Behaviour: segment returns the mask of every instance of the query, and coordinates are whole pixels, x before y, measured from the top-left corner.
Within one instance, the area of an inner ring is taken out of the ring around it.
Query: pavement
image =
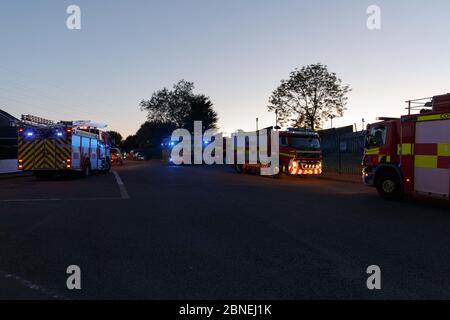
[[[320,176],[317,176],[320,178],[329,180],[346,182],[353,183],[361,184],[362,182],[362,176],[361,174],[355,175],[357,174],[343,174],[345,173],[340,174],[335,172],[328,172],[324,171]]]
[[[168,166],[157,161],[129,162],[108,174],[96,174],[86,179],[61,177],[40,182],[31,176],[0,180],[0,299],[391,299],[450,299],[450,236],[450,211],[447,203],[412,199],[402,202],[388,202],[380,199],[374,189],[358,184],[311,177],[283,177],[279,179],[235,173],[227,166]],[[367,270],[371,264],[381,267],[381,290],[367,290]],[[67,290],[67,268],[72,264],[81,268],[81,290]]]
[[[17,178],[27,176],[31,176],[32,174],[33,173],[25,172],[13,172],[9,173],[0,173],[0,179],[4,179]]]

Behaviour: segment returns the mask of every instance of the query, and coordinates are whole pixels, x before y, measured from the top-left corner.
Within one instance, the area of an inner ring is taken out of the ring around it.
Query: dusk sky
[[[429,2],[405,0],[374,1],[356,0],[335,1],[231,0],[182,0],[174,1],[130,0],[12,1],[0,0],[0,108],[18,117],[28,113],[56,120],[86,119],[109,124],[110,129],[119,131],[125,136],[134,133],[145,120],[147,113],[139,111],[139,101],[150,97],[153,92],[163,87],[170,87],[180,79],[194,81],[197,92],[210,96],[219,115],[219,127],[225,132],[254,129],[256,116],[260,118],[260,127],[273,125],[275,116],[266,109],[271,92],[296,68],[319,62],[325,64],[353,89],[349,96],[348,109],[343,118],[333,120],[335,126],[356,124],[361,130],[361,119],[371,122],[378,116],[397,116],[404,113],[405,100],[450,92],[450,1],[434,0]],[[66,25],[66,9],[71,3],[81,7],[81,30],[67,30]],[[381,9],[381,30],[370,30],[366,27],[367,7],[376,3]],[[323,127],[329,127],[329,120]]]

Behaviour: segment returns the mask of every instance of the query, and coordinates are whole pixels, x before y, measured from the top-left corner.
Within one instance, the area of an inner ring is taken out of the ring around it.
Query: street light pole
[[[275,113],[276,119],[275,123],[276,122],[274,129],[277,130],[281,129],[278,125],[278,111],[276,108]]]
[[[331,120],[331,128],[333,128],[333,119],[337,116],[332,115],[329,115],[329,117]]]

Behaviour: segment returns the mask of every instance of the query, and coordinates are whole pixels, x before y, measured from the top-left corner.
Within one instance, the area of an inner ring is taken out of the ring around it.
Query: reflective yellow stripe
[[[428,115],[418,116],[417,120],[420,121],[424,121],[439,120],[443,120],[450,119],[450,113],[446,113],[442,114]]]
[[[416,155],[415,158],[415,167],[424,168],[437,168],[438,156],[430,155]]]
[[[412,155],[414,152],[414,145],[409,143],[405,144],[398,144],[397,149],[397,154],[400,155],[400,147],[402,150],[402,155]]]
[[[438,156],[450,156],[450,143],[441,143],[439,144],[438,145]]]
[[[378,155],[380,150],[380,149],[378,146],[377,148],[365,149],[365,155]]]

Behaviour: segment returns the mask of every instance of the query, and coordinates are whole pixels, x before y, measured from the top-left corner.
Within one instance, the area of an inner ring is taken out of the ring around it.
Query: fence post
[[[341,138],[339,134],[338,137],[338,172],[340,176],[342,174],[342,170],[341,155]]]

